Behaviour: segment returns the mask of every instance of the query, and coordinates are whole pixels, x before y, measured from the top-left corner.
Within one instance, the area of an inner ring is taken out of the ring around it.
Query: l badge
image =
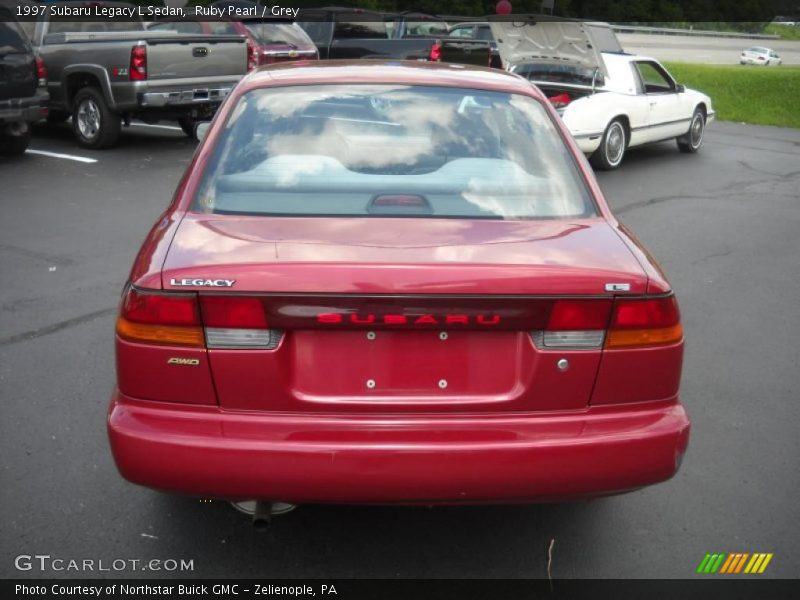
[[[605,291],[610,292],[626,292],[630,291],[630,283],[605,283]]]

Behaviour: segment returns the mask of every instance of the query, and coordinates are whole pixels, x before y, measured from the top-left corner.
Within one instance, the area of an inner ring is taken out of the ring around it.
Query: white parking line
[[[25,153],[35,154],[54,158],[58,158],[76,161],[77,162],[92,164],[99,161],[96,159],[68,154],[58,153],[40,150],[27,149]]]
[[[169,130],[182,131],[181,127],[176,126],[160,125],[156,124],[138,123],[131,123],[131,126],[149,127],[156,128],[165,129]]]

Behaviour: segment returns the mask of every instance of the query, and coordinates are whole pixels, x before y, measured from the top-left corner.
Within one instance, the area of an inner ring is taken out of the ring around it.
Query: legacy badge
[[[207,287],[232,287],[236,280],[218,279],[210,279],[194,278],[190,279],[186,278],[182,279],[178,279],[172,278],[170,281],[170,285],[175,286]]]

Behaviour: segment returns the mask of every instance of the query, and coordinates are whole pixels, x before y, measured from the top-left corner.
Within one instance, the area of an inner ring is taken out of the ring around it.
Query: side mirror
[[[194,136],[198,142],[203,141],[203,140],[207,134],[211,124],[209,121],[202,121],[195,124],[194,132]]]
[[[686,89],[684,85],[682,84],[677,84],[676,87],[676,92],[679,93],[684,93]]]

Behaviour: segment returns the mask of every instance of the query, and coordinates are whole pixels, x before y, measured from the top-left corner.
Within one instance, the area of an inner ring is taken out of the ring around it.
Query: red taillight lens
[[[247,70],[249,71],[255,69],[258,65],[258,61],[257,50],[255,46],[252,41],[248,40],[247,45]]]
[[[559,349],[598,350],[602,348],[606,330],[609,320],[613,299],[590,299],[589,300],[567,299],[553,301],[543,330],[537,330],[532,333],[535,344],[542,349]]]
[[[130,81],[142,81],[147,79],[147,53],[146,46],[142,45],[137,45],[131,48],[129,75]]]
[[[544,331],[595,330],[605,330],[608,324],[612,303],[612,299],[606,300],[558,300],[554,304]]]
[[[258,298],[234,296],[201,296],[200,300],[203,322],[207,327],[218,328],[237,328],[264,329],[268,327],[264,306]]]
[[[273,350],[278,346],[282,338],[282,331],[269,328],[264,305],[261,298],[238,296],[212,296],[200,295],[202,317],[205,327],[206,342],[209,349],[250,349]]]
[[[442,47],[440,42],[436,40],[432,45],[430,49],[429,57],[429,61],[436,62],[441,61],[442,55]]]
[[[39,86],[44,86],[47,82],[47,71],[44,62],[41,57],[37,56],[35,60],[36,64],[38,83]]]
[[[605,345],[606,348],[623,348],[662,345],[676,343],[684,337],[677,302],[674,295],[664,297],[656,298],[634,299],[619,298],[615,300],[614,308]]]
[[[121,338],[135,342],[204,347],[204,337],[202,329],[196,295],[153,292],[146,292],[129,287],[123,300],[117,324],[117,333]]]

